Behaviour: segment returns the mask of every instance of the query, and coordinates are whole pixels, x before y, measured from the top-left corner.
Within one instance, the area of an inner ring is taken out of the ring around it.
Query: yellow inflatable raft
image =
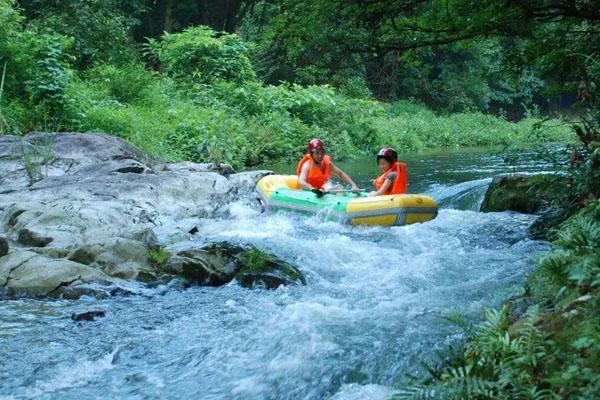
[[[356,194],[349,192],[330,194],[320,197],[311,191],[299,189],[297,175],[270,175],[261,179],[257,184],[260,203],[268,210],[288,210],[311,215],[319,214],[329,220],[333,220],[354,225],[404,225],[432,220],[437,216],[437,204],[431,197],[415,194],[408,194],[367,197],[365,193]]]

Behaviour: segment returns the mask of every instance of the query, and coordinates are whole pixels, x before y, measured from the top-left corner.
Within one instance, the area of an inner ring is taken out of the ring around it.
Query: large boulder
[[[180,275],[193,284],[216,285],[231,281],[240,270],[238,259],[243,249],[228,250],[222,246],[218,248],[190,249],[156,263],[165,244],[190,238],[201,220],[216,216],[219,208],[232,200],[240,190],[252,189],[256,181],[269,171],[261,171],[238,174],[227,164],[163,163],[153,160],[138,149],[117,137],[93,133],[61,133],[49,134],[33,133],[24,137],[0,136],[0,229],[3,236],[0,241],[0,269],[4,275],[3,296],[48,296],[85,293],[78,289],[91,282],[110,283],[116,279],[133,279],[146,282],[157,279],[161,274]]]
[[[57,133],[53,134],[43,133],[31,133],[22,138],[8,135],[0,136],[0,168],[4,173],[0,175],[0,187],[4,189],[24,187],[29,185],[33,174],[34,181],[49,176],[59,176],[67,174],[75,174],[84,168],[92,165],[113,160],[131,159],[145,162],[149,160],[140,150],[121,139],[108,135],[89,133]]]
[[[83,286],[93,282],[108,286],[113,284],[114,280],[100,271],[82,264],[63,259],[54,259],[26,250],[15,250],[0,259],[0,297],[16,297],[20,296],[47,297],[78,297],[83,294],[97,295],[106,293],[98,288],[87,287]]]
[[[523,213],[537,213],[549,207],[561,203],[569,194],[568,179],[564,176],[545,174],[540,175],[513,175],[499,176],[494,178],[487,191],[480,210],[485,212],[508,211],[515,211]]]
[[[298,284],[306,284],[305,278],[300,270],[272,255],[263,252],[253,247],[236,245],[221,242],[206,244],[199,247],[180,250],[169,256],[162,267],[164,272],[182,277],[190,284],[214,286],[219,286],[227,283],[235,279],[241,286],[250,288],[255,287],[276,288],[281,285]]]

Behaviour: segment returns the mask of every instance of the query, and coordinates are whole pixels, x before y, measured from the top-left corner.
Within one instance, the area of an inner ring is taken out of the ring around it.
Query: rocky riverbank
[[[196,225],[217,216],[221,208],[270,171],[256,171],[237,174],[227,165],[198,164],[189,162],[165,163],[153,160],[138,149],[116,137],[92,133],[32,133],[22,138],[14,136],[0,136],[0,297],[31,296],[78,297],[84,294],[105,296],[128,292],[126,281],[155,282],[178,276],[188,284],[219,285],[237,278],[247,286],[258,284],[271,287],[282,283],[303,282],[304,278],[298,270],[268,255],[262,255],[261,268],[246,260],[257,260],[257,250],[238,245],[203,243],[202,238],[194,237]],[[177,251],[164,250],[164,246],[179,241],[190,244],[177,247]]]
[[[532,239],[550,240],[554,239],[555,232],[559,225],[573,214],[579,208],[572,204],[572,197],[570,191],[570,181],[568,177],[560,175],[545,174],[531,175],[516,175],[503,175],[494,177],[486,193],[480,208],[481,212],[513,211],[539,215],[539,217],[529,229],[529,234]]]

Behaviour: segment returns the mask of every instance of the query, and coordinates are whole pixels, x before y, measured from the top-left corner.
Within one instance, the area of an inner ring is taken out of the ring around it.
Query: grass
[[[52,161],[54,144],[52,136],[45,136],[40,143],[31,143],[21,140],[22,160],[31,185],[40,180],[48,174],[48,164]],[[44,173],[42,170],[44,168]]]

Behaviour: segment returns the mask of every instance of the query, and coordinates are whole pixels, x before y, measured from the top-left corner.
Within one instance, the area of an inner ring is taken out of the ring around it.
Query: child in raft
[[[351,185],[351,190],[358,193],[360,189],[348,175],[334,164],[330,157],[326,154],[323,141],[315,138],[309,141],[308,149],[309,153],[302,158],[297,167],[298,181],[301,188],[318,191],[321,196],[328,191],[333,190],[343,190],[342,185],[330,186],[328,182],[331,174],[335,175],[345,182]]]
[[[407,175],[406,164],[397,162],[397,152],[393,149],[388,147],[388,148],[381,149],[377,155],[377,162],[379,167],[383,173],[380,176],[373,180],[373,184],[376,190],[369,193],[368,196],[372,197],[377,196],[395,194],[401,194],[406,192],[407,184]]]

